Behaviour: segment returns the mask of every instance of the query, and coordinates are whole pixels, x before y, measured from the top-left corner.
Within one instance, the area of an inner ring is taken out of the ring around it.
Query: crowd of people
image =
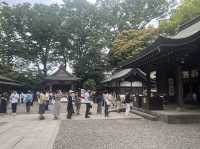
[[[42,91],[40,92],[38,91],[34,93],[30,91],[30,90],[25,93],[21,92],[23,93],[18,94],[17,91],[13,91],[9,97],[9,94],[4,92],[0,96],[0,112],[3,113],[7,113],[7,107],[9,103],[11,106],[12,111],[13,115],[16,115],[17,109],[18,104],[25,104],[26,106],[26,112],[30,114],[31,108],[31,107],[35,102],[38,103],[39,107],[38,112],[39,110],[39,119],[41,120],[45,119],[44,113],[49,110],[49,104],[52,104],[53,109],[52,107],[51,111],[54,117],[54,119],[58,119],[60,115],[61,109],[61,104],[63,99],[65,98],[67,103],[66,111],[67,113],[66,119],[71,119],[73,115],[78,115],[80,114],[80,110],[82,105],[85,105],[85,115],[84,113],[85,118],[90,118],[91,111],[90,111],[94,103],[98,104],[97,105],[97,114],[101,114],[104,113],[106,118],[107,117],[109,116],[109,108],[115,106],[119,113],[122,107],[122,103],[125,103],[126,107],[126,111],[125,114],[128,115],[130,110],[130,101],[131,103],[130,93],[127,93],[123,100],[119,95],[118,95],[114,97],[111,93],[107,92],[93,92],[89,90],[86,90],[82,89],[78,91],[69,90],[69,92],[63,92],[60,90],[54,92]]]

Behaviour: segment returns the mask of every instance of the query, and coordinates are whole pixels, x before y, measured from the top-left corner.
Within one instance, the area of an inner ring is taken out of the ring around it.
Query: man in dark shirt
[[[73,111],[73,105],[72,101],[73,103],[72,96],[73,92],[71,89],[69,92],[70,95],[68,97],[67,110],[67,119],[71,119]]]

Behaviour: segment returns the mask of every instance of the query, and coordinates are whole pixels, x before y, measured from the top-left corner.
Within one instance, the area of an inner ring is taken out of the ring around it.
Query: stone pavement
[[[119,113],[111,112],[108,119],[107,119],[102,115],[95,114],[95,105],[92,113],[93,113],[89,119],[84,119],[84,105],[81,110],[82,111],[80,115],[73,115],[71,120],[66,119],[66,113],[62,113],[59,120],[53,120],[53,116],[50,114],[51,110],[45,115],[46,119],[42,121],[38,120],[38,114],[22,114],[21,112],[15,116],[10,114],[6,115],[0,115],[0,149],[123,149],[193,149],[199,149],[200,145],[200,124],[180,124],[172,125],[157,121],[152,121],[144,119],[136,115],[132,114],[125,116],[124,113]],[[63,106],[63,112],[65,112],[65,106]],[[37,107],[35,107],[35,112],[37,111]]]
[[[15,116],[11,114],[5,115],[0,114],[0,149],[50,149],[52,148],[57,134],[59,129],[60,124],[62,120],[71,121],[76,121],[76,123],[79,123],[79,121],[89,121],[93,124],[92,120],[103,120],[106,118],[102,115],[98,115],[93,113],[89,119],[85,119],[84,116],[83,110],[82,108],[82,113],[79,115],[73,115],[72,120],[66,120],[66,114],[64,113],[61,114],[59,120],[53,120],[53,116],[50,114],[45,114],[45,120],[40,121],[39,119],[38,121],[38,114],[20,114],[22,113],[15,115]],[[124,113],[119,113],[121,114],[111,112],[109,118],[107,119],[142,119],[139,116],[131,114],[129,116],[125,116]]]
[[[25,115],[18,115],[14,116],[10,115],[0,116],[0,149],[51,149],[57,134],[60,125],[60,121],[58,121],[52,120],[52,116],[50,115],[46,115],[46,120],[42,121],[38,121],[38,115],[36,114],[29,114]]]
[[[97,119],[88,121],[90,120],[85,121],[81,120],[73,121],[65,120],[61,122],[61,126],[54,145],[54,149],[200,149],[200,124],[180,124],[172,125],[168,124],[158,121],[152,121],[144,119],[131,119],[133,120],[125,119],[120,119],[100,120]]]

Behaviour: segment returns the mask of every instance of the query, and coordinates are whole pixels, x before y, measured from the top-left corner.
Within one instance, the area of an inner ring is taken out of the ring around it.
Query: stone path
[[[158,121],[151,121],[144,119],[131,119],[133,120],[125,119],[119,119],[101,120],[95,119],[97,120],[85,121],[81,120],[77,121],[71,121],[65,120],[61,122],[61,126],[54,145],[54,149],[200,149],[200,124],[181,124],[172,125],[168,124]]]
[[[60,121],[56,121],[52,119],[51,115],[47,115],[47,116],[46,120],[42,121],[38,121],[38,115],[34,114],[29,114],[31,115],[23,115],[9,116],[11,115],[5,116],[0,116],[0,149],[51,149],[57,134],[60,125]]]
[[[21,114],[21,113],[14,116],[14,115],[10,114],[4,115],[0,115],[0,149],[50,149],[52,148],[57,134],[60,126],[61,121],[75,121],[75,123],[79,123],[79,121],[90,121],[91,124],[93,120],[100,120],[102,121],[106,119],[103,115],[92,114],[90,118],[85,120],[83,111],[80,115],[79,115],[73,115],[72,119],[71,120],[67,120],[66,118],[66,114],[64,113],[61,114],[59,120],[53,120],[53,116],[50,114],[45,114],[45,120],[42,121],[38,120],[38,114]],[[142,119],[139,116],[131,114],[129,116],[125,116],[124,113],[117,113],[111,112],[109,118],[107,119]]]
[[[172,125],[157,121],[151,121],[144,119],[139,116],[132,114],[125,116],[124,113],[119,113],[111,112],[108,119],[107,119],[102,115],[95,114],[96,109],[91,112],[93,113],[89,119],[84,119],[84,106],[80,115],[73,115],[71,120],[66,119],[66,113],[61,114],[59,120],[53,120],[53,116],[50,114],[45,114],[45,120],[41,121],[38,120],[38,114],[23,114],[23,111],[15,116],[10,114],[6,115],[0,115],[0,149],[123,149],[187,149],[199,149],[200,145],[200,124],[180,124]],[[65,106],[63,106],[63,111],[65,112]],[[35,107],[35,112],[37,111],[37,107]]]

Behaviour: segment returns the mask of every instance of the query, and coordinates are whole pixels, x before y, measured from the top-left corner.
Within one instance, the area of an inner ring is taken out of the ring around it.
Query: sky
[[[31,4],[35,3],[50,4],[54,3],[63,4],[63,1],[61,0],[0,0],[0,2],[5,2],[9,4],[17,4],[26,2],[33,3]],[[95,3],[96,0],[86,0],[92,3]]]

